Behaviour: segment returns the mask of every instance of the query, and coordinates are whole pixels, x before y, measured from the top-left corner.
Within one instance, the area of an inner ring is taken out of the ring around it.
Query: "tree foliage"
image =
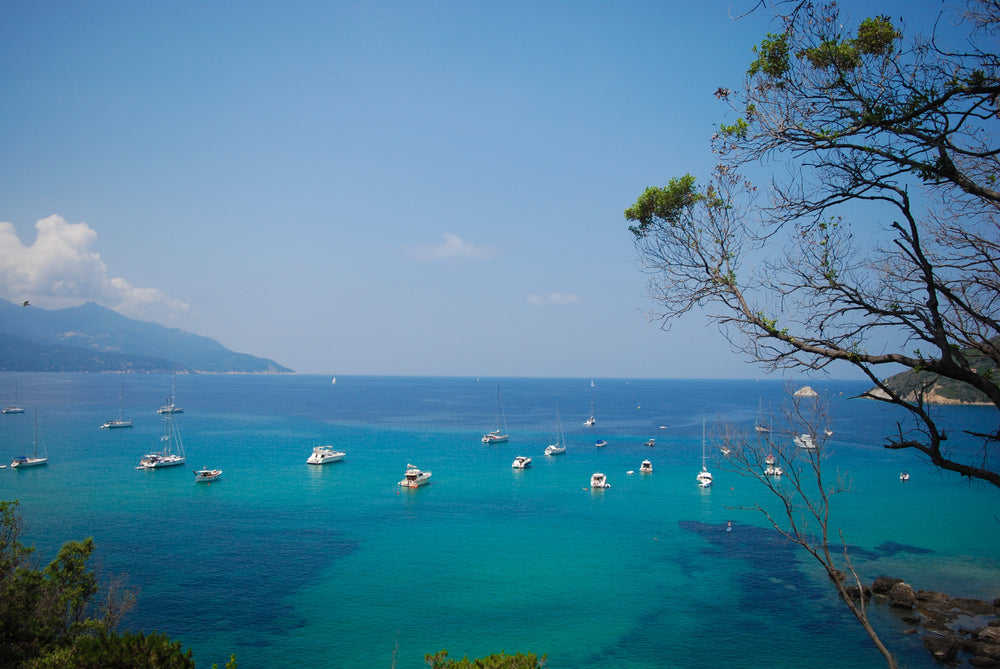
[[[688,175],[647,191],[625,213],[664,325],[696,308],[706,308],[737,350],[769,369],[826,370],[830,364],[854,366],[870,379],[875,390],[870,397],[906,408],[914,418],[886,437],[887,448],[916,448],[938,467],[1000,486],[995,458],[1000,439],[1000,425],[982,437],[982,450],[969,457],[945,449],[946,434],[926,404],[927,391],[934,379],[944,378],[973,388],[1000,409],[1000,381],[991,370],[1000,360],[1000,203],[997,123],[1000,106],[999,4],[992,0],[969,0],[962,16],[941,16],[937,25],[950,26],[961,19],[962,33],[917,32],[887,16],[868,17],[853,26],[834,3],[785,2],[780,31],[767,35],[756,49],[741,90],[718,89],[715,96],[726,101],[735,120],[721,124],[711,143],[719,164],[703,186]],[[923,371],[928,381],[913,392],[899,393],[883,381],[901,368]],[[989,371],[974,361],[991,360]]]
[[[425,661],[431,669],[541,669],[545,666],[546,656],[539,658],[533,653],[518,653],[514,655],[507,655],[504,651],[482,658],[470,660],[467,655],[460,660],[449,660],[447,650],[443,650],[433,655],[425,655]]]
[[[32,561],[34,549],[23,544],[21,538],[24,528],[17,501],[0,501],[0,669],[27,667],[31,669],[108,669],[142,667],[153,669],[182,669],[195,667],[189,651],[182,651],[180,644],[161,634],[118,634],[113,630],[135,602],[135,592],[123,587],[121,579],[112,579],[104,589],[87,565],[95,547],[92,539],[65,542],[52,562],[40,569]],[[235,657],[226,667],[235,667]]]

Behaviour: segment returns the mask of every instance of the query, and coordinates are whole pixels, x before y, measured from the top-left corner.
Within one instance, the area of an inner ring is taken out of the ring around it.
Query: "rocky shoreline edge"
[[[907,634],[918,634],[923,630],[922,643],[936,661],[955,666],[966,656],[968,663],[976,667],[1000,667],[1000,597],[991,603],[971,598],[952,597],[937,591],[915,590],[902,579],[880,576],[869,587],[847,586],[848,594],[853,597],[863,596],[866,601],[874,597],[885,602],[892,609],[899,611],[902,622],[915,626],[903,632]]]

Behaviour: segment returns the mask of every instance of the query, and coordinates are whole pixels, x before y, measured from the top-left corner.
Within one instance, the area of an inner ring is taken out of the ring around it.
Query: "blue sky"
[[[0,296],[52,309],[93,300],[127,315],[212,337],[231,349],[274,359],[302,373],[578,377],[756,377],[762,372],[731,353],[728,344],[704,317],[692,314],[666,333],[644,316],[652,309],[622,213],[645,188],[688,172],[705,177],[712,163],[708,142],[725,109],[711,94],[719,85],[738,88],[756,42],[771,28],[768,10],[732,21],[751,1],[725,2],[66,2],[6,1],[0,8]],[[901,4],[886,3],[885,9],[858,9],[903,14]]]

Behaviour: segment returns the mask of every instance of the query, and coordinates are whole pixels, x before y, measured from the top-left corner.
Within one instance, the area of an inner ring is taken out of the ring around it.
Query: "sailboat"
[[[584,426],[589,427],[593,426],[596,422],[596,419],[594,415],[593,401],[591,401],[591,406],[590,417],[584,422]]]
[[[122,384],[121,398],[122,404],[120,416],[118,419],[111,419],[99,427],[102,429],[124,428],[133,426],[132,421],[125,418],[125,395],[124,384]]]
[[[161,437],[161,450],[144,455],[140,460],[140,465],[135,469],[152,469],[170,467],[184,464],[186,459],[178,428],[172,414],[164,414],[164,433]],[[172,447],[172,442],[177,445]]]
[[[491,444],[507,442],[509,438],[506,421],[501,398],[500,388],[498,384],[497,393],[497,429],[485,434],[482,438],[482,443],[487,444]]]
[[[171,393],[166,403],[157,410],[157,414],[170,414],[183,413],[184,409],[175,405],[175,388],[174,379],[172,375]]]
[[[770,428],[767,424],[760,421],[760,417],[762,414],[762,398],[759,403],[758,418],[755,424],[755,428],[756,432],[760,433],[765,434],[770,432]]]
[[[7,414],[13,414],[24,413],[24,409],[18,406],[18,385],[15,379],[15,400],[13,404],[0,409],[0,413]]]
[[[547,446],[544,452],[546,456],[556,455],[565,453],[566,449],[565,442],[558,409],[557,406],[556,417],[556,428],[555,443]]]
[[[41,440],[38,427],[38,415],[36,408],[35,412],[33,446],[33,452],[32,456],[21,456],[15,457],[11,464],[11,468],[19,468],[46,465],[48,460],[44,442],[42,444],[43,454],[42,458],[38,456],[38,445]]]
[[[705,422],[703,421],[702,454],[702,468],[696,478],[699,486],[705,488],[710,487],[713,482],[713,476],[708,470],[706,464],[705,439]]]

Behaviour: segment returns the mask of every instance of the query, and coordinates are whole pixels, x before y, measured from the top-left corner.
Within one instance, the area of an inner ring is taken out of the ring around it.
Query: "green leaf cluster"
[[[682,177],[670,179],[666,187],[647,187],[634,204],[625,211],[625,219],[639,223],[628,227],[636,237],[643,237],[658,220],[668,225],[675,225],[679,223],[684,213],[706,197],[695,188],[695,178],[688,173]]]
[[[545,654],[540,659],[533,653],[518,653],[514,655],[506,655],[504,651],[483,658],[470,660],[467,656],[459,660],[448,659],[448,650],[443,650],[433,655],[425,655],[425,661],[431,669],[542,669],[546,660]]]

